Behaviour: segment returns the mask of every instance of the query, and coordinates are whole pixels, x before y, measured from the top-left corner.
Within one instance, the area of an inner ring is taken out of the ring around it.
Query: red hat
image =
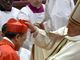
[[[10,32],[23,33],[27,32],[28,28],[28,27],[24,22],[26,21],[24,20],[19,19],[21,20],[17,20],[13,18],[11,18],[11,20],[10,18],[6,24],[7,26],[7,31]]]

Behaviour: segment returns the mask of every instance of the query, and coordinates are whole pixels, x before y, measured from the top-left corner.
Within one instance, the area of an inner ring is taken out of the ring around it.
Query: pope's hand
[[[26,22],[24,23],[28,26],[31,31],[31,33],[35,32],[36,30],[35,26],[30,22]]]

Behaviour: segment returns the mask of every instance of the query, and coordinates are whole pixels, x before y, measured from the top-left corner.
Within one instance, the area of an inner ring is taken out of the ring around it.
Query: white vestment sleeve
[[[33,39],[35,44],[42,48],[47,49],[53,48],[52,47],[56,41],[64,37],[62,36],[61,36],[57,33],[58,34],[54,34],[57,32],[50,32],[47,33],[45,30],[40,30],[42,29],[37,28],[37,31],[33,34],[38,33],[36,37]],[[48,33],[50,34],[50,36],[49,38]],[[59,32],[59,31],[58,30],[58,32]]]
[[[37,36],[33,39],[35,44],[43,48],[46,48],[50,42],[52,40],[50,40],[48,36],[47,38],[46,32],[43,30],[37,28],[37,32],[38,32]],[[35,31],[35,33],[36,33],[36,32]]]
[[[31,52],[28,50],[22,47],[21,47],[19,51],[18,52],[19,57],[20,55],[20,60],[30,60],[30,58]]]

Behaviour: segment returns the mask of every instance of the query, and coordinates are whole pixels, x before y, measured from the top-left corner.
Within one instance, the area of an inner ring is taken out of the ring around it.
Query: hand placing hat
[[[35,32],[36,31],[36,27],[29,21],[25,21],[25,23],[31,31],[31,33]]]

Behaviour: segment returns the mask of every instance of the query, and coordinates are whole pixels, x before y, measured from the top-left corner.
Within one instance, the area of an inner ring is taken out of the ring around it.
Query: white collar
[[[5,39],[10,42],[14,45],[14,44],[9,38],[5,37],[2,38]]]
[[[78,36],[69,37],[71,36],[65,36],[67,39],[75,41],[80,41],[80,35],[76,35]]]

